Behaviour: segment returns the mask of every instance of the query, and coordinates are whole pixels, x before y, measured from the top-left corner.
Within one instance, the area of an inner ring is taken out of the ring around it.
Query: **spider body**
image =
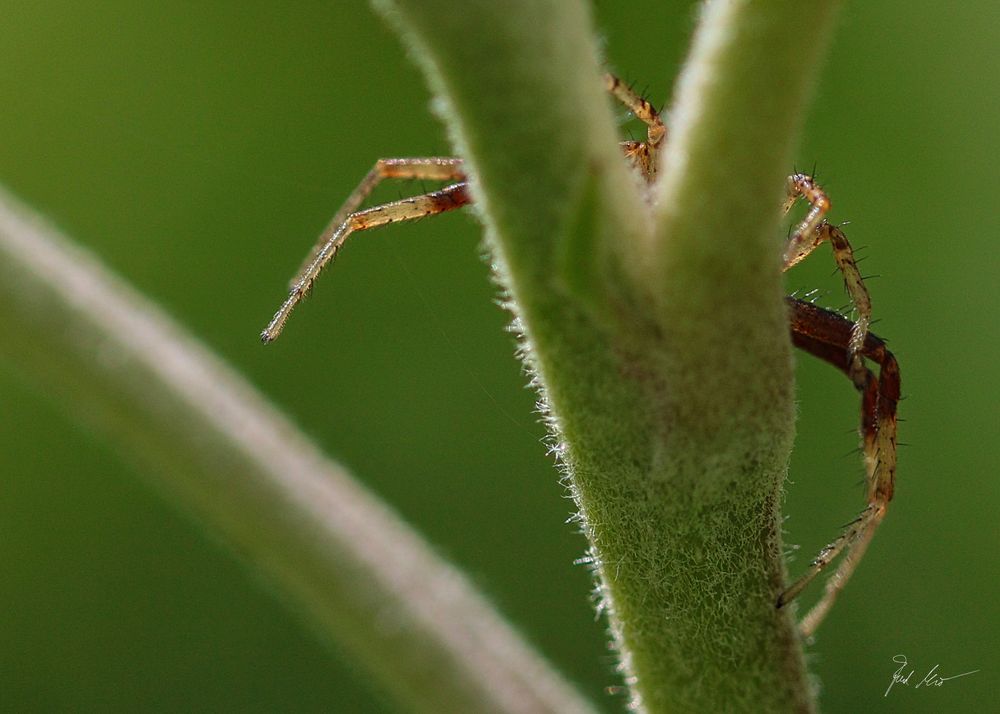
[[[862,557],[893,496],[896,460],[896,407],[900,396],[899,365],[882,340],[870,333],[871,302],[845,233],[824,219],[832,203],[810,174],[795,173],[787,178],[784,209],[786,213],[800,197],[809,205],[805,216],[788,236],[782,256],[783,270],[792,268],[825,242],[829,242],[857,316],[854,321],[796,298],[787,298],[792,344],[842,370],[861,394],[861,436],[867,484],[867,505],[855,521],[814,559],[806,573],[786,589],[775,599],[778,609],[792,601],[837,557],[843,555],[840,565],[827,582],[823,597],[802,620],[801,631],[808,636],[820,624]],[[450,211],[472,203],[462,159],[443,157],[379,159],[326,227],[290,285],[289,295],[260,336],[263,342],[271,342],[281,333],[292,310],[306,295],[324,267],[330,263],[351,233]],[[620,144],[623,155],[648,184],[656,180],[659,150],[668,133],[653,105],[609,73],[604,78],[606,90],[647,126],[647,141],[625,141]],[[421,179],[447,183],[440,190],[360,210],[363,202],[382,179]],[[866,367],[866,358],[879,366],[878,375]]]

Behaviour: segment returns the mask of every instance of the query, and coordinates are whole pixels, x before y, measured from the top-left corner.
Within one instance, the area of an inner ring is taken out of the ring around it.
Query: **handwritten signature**
[[[883,696],[887,697],[894,686],[898,684],[908,686],[916,669],[907,669],[909,664],[905,655],[900,654],[893,657],[893,662],[901,666],[893,673],[891,681]],[[955,675],[944,677],[937,673],[939,665],[935,664],[922,679],[915,683],[914,690],[923,686],[932,687],[941,687],[945,682],[979,672],[981,670],[975,670]]]

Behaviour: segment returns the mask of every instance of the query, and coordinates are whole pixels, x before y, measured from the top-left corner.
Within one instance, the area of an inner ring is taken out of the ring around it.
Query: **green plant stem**
[[[0,357],[34,379],[51,398],[97,428],[159,488],[197,518],[209,532],[237,553],[306,620],[321,639],[335,643],[404,707],[415,711],[563,712],[590,711],[589,705],[522,640],[461,574],[439,557],[402,521],[334,463],[240,377],[150,303],[0,189],[0,324],[4,325]]]
[[[781,292],[778,205],[802,116],[835,13],[836,1],[717,0],[706,5],[691,56],[679,83],[661,181],[648,202],[617,152],[611,115],[602,96],[596,47],[585,5],[552,0],[469,1],[458,12],[445,0],[373,0],[399,31],[428,77],[458,151],[468,162],[472,186],[504,286],[524,334],[524,353],[549,407],[553,434],[588,537],[598,584],[634,706],[649,711],[812,711],[814,704],[791,615],[773,606],[785,578],[781,556],[779,497],[793,437],[791,348]]]

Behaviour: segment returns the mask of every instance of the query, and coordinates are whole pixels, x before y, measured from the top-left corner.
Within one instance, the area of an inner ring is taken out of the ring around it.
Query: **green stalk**
[[[323,455],[289,420],[224,363],[140,295],[0,189],[0,322],[4,327],[0,358],[31,378],[58,403],[103,432],[150,481],[201,522],[208,532],[234,551],[304,619],[318,637],[337,646],[403,707],[413,711],[562,712],[591,711],[590,706],[507,624],[467,580],[337,464]]]
[[[793,364],[781,291],[778,208],[806,102],[834,19],[836,0],[718,0],[708,3],[671,112],[674,124],[651,205],[619,155],[589,15],[583,3],[548,0],[469,0],[458,9],[446,0],[373,0],[399,31],[425,72],[458,151],[468,162],[472,187],[503,286],[524,333],[524,353],[550,410],[551,431],[588,536],[600,594],[635,707],[648,711],[812,711],[814,703],[792,617],[773,606],[785,579],[781,553],[779,504],[793,435]]]

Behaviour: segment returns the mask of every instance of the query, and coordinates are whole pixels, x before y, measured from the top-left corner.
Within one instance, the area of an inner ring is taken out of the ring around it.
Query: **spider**
[[[845,233],[824,218],[832,203],[810,174],[796,173],[788,177],[783,210],[786,214],[800,197],[808,204],[807,212],[788,237],[783,251],[783,270],[793,267],[823,243],[829,243],[856,313],[855,321],[794,297],[787,297],[792,344],[842,371],[861,394],[861,417],[860,432],[867,487],[867,505],[857,518],[811,562],[809,570],[777,596],[776,608],[786,606],[840,555],[845,556],[827,583],[822,597],[800,622],[801,633],[809,637],[820,624],[856,567],[885,514],[894,490],[896,458],[896,407],[901,394],[898,364],[881,339],[870,333],[871,302]],[[329,264],[352,233],[451,211],[472,202],[461,158],[431,157],[379,159],[326,227],[290,285],[290,293],[260,336],[267,344],[279,336],[292,310],[307,294],[323,268]],[[648,127],[646,141],[621,141],[623,155],[649,184],[656,180],[658,153],[668,133],[655,107],[612,74],[604,75],[606,90]],[[448,183],[440,190],[360,210],[361,204],[383,179],[420,179]],[[866,358],[880,367],[877,375],[866,366]]]

